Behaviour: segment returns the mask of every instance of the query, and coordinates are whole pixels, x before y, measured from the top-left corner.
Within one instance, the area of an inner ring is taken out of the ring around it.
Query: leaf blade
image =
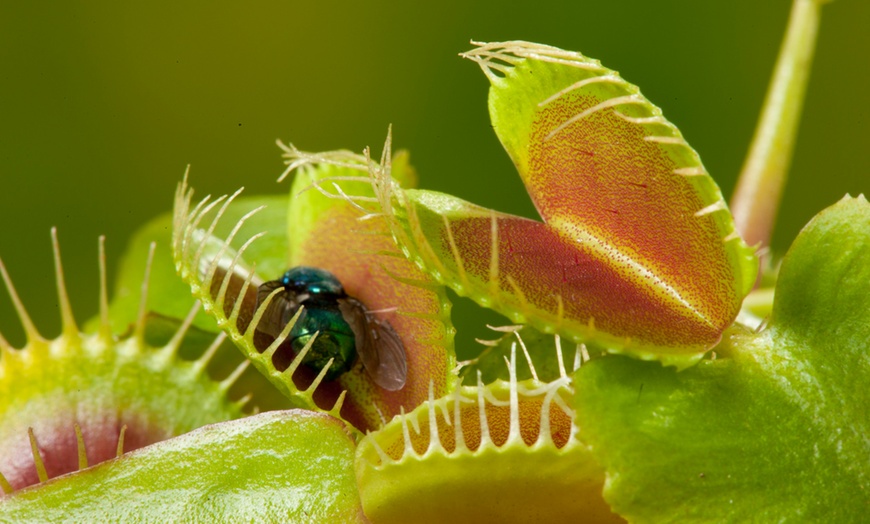
[[[16,521],[124,521],[132,518],[161,521],[237,520],[307,522],[313,519],[320,521],[364,522],[353,470],[354,445],[341,422],[325,415],[299,410],[267,413],[230,422],[205,426],[192,432],[127,454],[122,457],[8,496],[0,503],[0,517]]]
[[[694,347],[683,347],[689,362],[714,345],[738,313],[742,299],[754,285],[758,260],[735,232],[733,221],[719,190],[679,131],[632,85],[622,80],[618,74],[579,54],[525,41],[482,44],[464,55],[479,63],[491,82],[489,104],[494,130],[513,160],[534,203],[544,221],[594,257],[620,271],[626,279],[697,317],[695,322],[709,325],[716,335],[697,333]],[[647,340],[638,356],[649,358],[663,345]],[[665,326],[678,330],[676,322]],[[671,345],[684,345],[676,338]]]
[[[600,359],[583,366],[575,376],[577,388],[575,403],[583,437],[609,472],[605,497],[619,514],[638,521],[672,522],[819,520],[860,523],[870,499],[867,443],[870,397],[870,335],[870,205],[862,198],[846,199],[819,214],[801,233],[782,263],[770,327],[759,334],[735,331],[717,352],[726,358],[702,361],[696,367],[680,372],[616,357]]]

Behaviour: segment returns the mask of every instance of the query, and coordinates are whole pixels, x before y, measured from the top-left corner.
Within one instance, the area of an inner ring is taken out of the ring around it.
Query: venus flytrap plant
[[[27,336],[26,346],[17,350],[0,337],[0,468],[5,493],[16,490],[107,460],[123,453],[188,432],[203,425],[241,417],[249,396],[233,402],[227,392],[246,366],[246,362],[221,381],[212,380],[205,369],[225,337],[219,334],[198,360],[184,361],[177,354],[198,306],[192,309],[169,342],[163,347],[151,347],[144,341],[148,271],[142,286],[139,313],[134,324],[125,336],[112,334],[108,312],[105,259],[102,238],[100,242],[101,311],[95,333],[82,333],[76,324],[66,290],[56,234],[52,231],[58,295],[62,320],[62,334],[54,340],[45,340],[29,317],[1,261],[0,271]],[[189,398],[197,398],[197,404],[191,404]]]
[[[616,512],[637,521],[773,520],[859,522],[868,499],[868,372],[868,321],[870,310],[867,294],[870,249],[870,206],[863,197],[847,197],[818,215],[800,234],[784,260],[777,286],[773,314],[766,327],[758,332],[736,329],[716,351],[725,358],[706,360],[681,373],[648,364],[611,359],[591,363],[575,376],[577,416],[587,440],[613,476],[604,493]],[[655,468],[646,466],[642,459],[655,456]],[[668,485],[667,493],[654,487]]]
[[[569,376],[563,373],[557,380],[542,382],[534,378],[518,381],[516,367],[517,342],[513,342],[507,381],[499,379],[485,384],[478,373],[476,385],[458,388],[451,394],[437,400],[433,397],[412,412],[395,418],[385,427],[361,440],[357,454],[356,470],[366,514],[375,522],[406,522],[410,513],[416,522],[442,522],[446,516],[465,521],[533,521],[543,517],[551,521],[573,520],[580,516],[593,522],[621,522],[599,496],[603,480],[602,471],[590,455],[588,448],[577,439],[570,401],[572,390]],[[429,496],[421,497],[420,492],[429,492]]]
[[[396,198],[387,202],[397,241],[409,257],[437,272],[440,281],[517,321],[547,332],[558,332],[580,342],[593,342],[612,352],[626,353],[683,367],[695,362],[720,339],[722,331],[732,322],[755,278],[757,261],[736,232],[720,192],[701,164],[699,158],[657,108],[616,73],[579,54],[523,41],[481,45],[463,56],[478,62],[491,82],[490,112],[497,134],[514,161],[544,222],[505,215],[444,195],[424,191],[393,193]]]
[[[763,120],[734,203],[737,227],[717,187],[683,137],[637,89],[600,63],[573,52],[523,41],[481,44],[463,55],[478,63],[491,83],[490,110],[494,126],[540,213],[541,221],[511,216],[446,195],[419,189],[406,153],[393,154],[390,135],[379,160],[349,152],[309,153],[281,144],[293,180],[289,198],[207,197],[196,203],[185,178],[176,195],[171,238],[161,217],[140,238],[164,241],[156,266],[163,297],[131,317],[131,297],[121,294],[102,312],[93,340],[77,333],[64,307],[64,331],[51,358],[78,354],[68,340],[85,340],[81,347],[123,348],[127,342],[110,337],[109,317],[121,325],[135,317],[134,346],[161,321],[178,323],[191,339],[222,330],[295,410],[268,413],[205,427],[37,486],[13,492],[0,501],[0,517],[10,519],[254,519],[303,522],[666,521],[826,520],[859,522],[868,501],[867,405],[870,376],[870,206],[863,197],[846,198],[818,215],[796,239],[778,274],[766,274],[748,304],[742,300],[756,284],[757,259],[740,235],[765,243],[786,169],[817,24],[820,1],[797,0]],[[327,269],[372,312],[395,329],[404,346],[408,372],[404,388],[388,392],[375,383],[359,361],[334,380],[303,362],[313,343],[289,352],[288,340],[302,309],[273,337],[256,330],[281,289],[258,301],[257,286],[300,264]],[[500,334],[473,360],[456,363],[446,286],[524,325],[495,328]],[[108,350],[110,366],[83,361],[50,384],[104,384],[126,353]],[[12,373],[19,356],[3,343],[0,374],[22,404],[51,401],[51,395],[25,395]],[[203,366],[164,358],[165,366],[137,368],[132,384],[163,384],[159,377]],[[162,394],[198,408],[207,397],[183,385],[163,387]],[[172,355],[181,341],[180,333],[158,354]],[[0,462],[6,492],[18,485]],[[6,418],[26,425],[19,404]],[[192,293],[167,276],[175,267]],[[208,315],[185,314],[197,299]],[[31,346],[41,343],[22,313]],[[167,401],[168,419],[180,413]],[[766,213],[753,212],[768,198]]]
[[[356,470],[365,515],[377,522],[404,522],[410,513],[416,521],[471,520],[493,518],[525,520],[535,515],[555,519],[582,513],[604,521],[617,521],[599,497],[603,473],[577,438],[570,406],[571,386],[560,347],[550,338],[550,359],[560,362],[559,372],[544,383],[537,378],[532,360],[527,360],[532,378],[518,382],[515,353],[501,367],[500,380],[482,381],[480,374],[474,386],[459,387],[454,373],[444,388],[438,388],[439,375],[428,379],[427,397],[413,405],[401,405],[396,417],[360,441]],[[392,158],[389,136],[380,162],[373,162],[367,153],[363,156],[339,152],[312,155],[284,145],[289,169],[304,169],[293,185],[303,191],[291,205],[305,209],[320,201],[332,214],[337,208],[351,211],[366,225],[348,224],[349,228],[362,228],[371,234],[349,242],[363,241],[382,269],[392,264],[382,288],[418,289],[417,294],[444,293],[436,283],[427,279],[392,247],[388,250],[377,250],[377,238],[393,247],[389,228],[390,218],[381,205],[384,192],[403,190],[395,180],[406,180],[406,154],[400,153]],[[343,256],[347,246],[323,242],[335,220],[320,220],[321,230],[302,244],[299,262],[324,264],[352,278],[345,265],[354,265],[366,257],[352,251]],[[406,324],[396,326],[400,333],[419,331],[439,318],[400,306],[396,313],[409,317]],[[556,484],[534,481],[532,473],[548,476],[555,468],[568,472]],[[423,348],[428,359],[443,352],[443,342]],[[493,506],[477,504],[481,500],[499,500],[498,514]],[[419,499],[420,489],[426,489],[432,494],[425,503]],[[525,497],[505,496],[515,491]],[[474,372],[476,365],[462,364]],[[570,363],[579,362],[572,354]],[[419,298],[409,303],[420,304]]]
[[[280,290],[275,290],[258,308],[253,290],[264,281],[277,278],[283,271],[260,276],[256,270],[243,270],[246,252],[255,236],[240,245],[238,251],[230,247],[234,228],[226,239],[219,240],[211,235],[223,212],[217,211],[206,231],[197,227],[212,209],[205,199],[192,208],[186,185],[182,185],[176,198],[175,256],[182,277],[190,282],[194,292],[256,367],[269,377],[296,405],[309,409],[325,409],[349,420],[360,430],[374,429],[397,414],[401,408],[412,409],[426,399],[431,386],[440,397],[453,381],[452,330],[449,319],[449,304],[443,292],[396,252],[386,228],[372,221],[358,221],[360,211],[350,203],[329,198],[314,190],[304,190],[323,181],[352,177],[344,186],[365,189],[369,184],[351,180],[366,164],[362,156],[341,153],[330,158],[347,167],[329,167],[306,169],[296,178],[290,194],[301,194],[290,202],[289,221],[298,226],[289,234],[290,262],[283,262],[287,267],[305,265],[330,270],[337,276],[349,294],[361,300],[372,310],[381,310],[402,337],[409,370],[406,385],[400,391],[390,392],[377,387],[359,364],[338,379],[337,384],[323,383],[324,371],[319,375],[300,365],[307,349],[292,357],[282,347],[294,324],[290,322],[276,340],[258,340],[255,327]]]

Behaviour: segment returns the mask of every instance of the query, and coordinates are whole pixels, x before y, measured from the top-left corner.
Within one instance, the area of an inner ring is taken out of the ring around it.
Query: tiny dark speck
[[[238,126],[241,127],[242,125],[242,123],[238,123]]]

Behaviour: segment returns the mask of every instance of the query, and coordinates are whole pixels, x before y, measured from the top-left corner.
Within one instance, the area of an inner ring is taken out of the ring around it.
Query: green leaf
[[[700,522],[793,521],[860,522],[865,518],[870,496],[870,415],[870,206],[863,197],[845,199],[819,214],[801,233],[784,259],[776,289],[773,317],[769,327],[760,333],[735,332],[716,352],[725,358],[707,360],[683,372],[617,357],[603,358],[585,365],[576,373],[576,408],[581,434],[608,472],[605,496],[617,513],[638,522]]]
[[[346,152],[306,156],[308,164],[297,172],[293,181],[288,219],[288,236],[291,240],[291,266],[305,265],[325,269],[336,275],[349,295],[360,300],[371,311],[380,311],[377,315],[388,322],[401,338],[407,362],[408,377],[404,387],[397,391],[387,391],[377,386],[359,362],[337,380],[348,393],[343,416],[347,413],[358,427],[377,427],[403,410],[409,411],[428,399],[431,387],[436,398],[449,393],[456,383],[453,327],[450,321],[450,303],[445,289],[403,256],[394,243],[388,226],[382,217],[365,217],[373,192],[369,175],[369,159]],[[389,158],[391,182],[401,186],[414,184],[416,177],[405,152],[399,152],[391,158],[389,146],[385,150],[385,163]],[[303,153],[288,147],[291,167]]]
[[[518,382],[513,365],[509,380],[456,389],[453,394],[426,402],[413,411],[396,417],[381,429],[360,440],[355,463],[362,503],[368,517],[375,523],[488,523],[571,522],[604,523],[623,522],[602,499],[603,471],[586,446],[577,439],[572,410],[568,406],[571,393],[569,377],[564,375],[549,383],[532,380]]]
[[[150,246],[154,243],[154,252],[151,264],[146,307],[145,339],[150,345],[159,346],[167,344],[196,302],[189,287],[177,273],[171,251],[173,218],[168,212],[153,219],[138,230],[130,240],[121,259],[109,308],[109,315],[113,331],[120,334],[128,332],[136,321],[141,303],[142,281],[146,271]],[[238,220],[260,206],[265,206],[260,211],[250,216],[238,232],[232,245],[236,249],[248,238],[260,232],[267,233],[248,248],[247,252],[264,270],[273,271],[286,265],[287,253],[286,223],[287,219],[287,195],[238,197],[225,209],[226,220],[217,224],[213,234],[225,237]],[[180,354],[187,359],[198,358],[212,342],[219,330],[213,318],[200,309],[181,343]],[[290,407],[283,396],[254,370],[247,370],[239,377],[237,391],[254,394],[254,403],[264,410]],[[209,365],[209,374],[219,379],[229,376],[242,360],[242,355],[234,349],[228,351],[219,351]],[[88,331],[95,331],[100,318],[93,318],[88,325]]]
[[[431,387],[439,396],[451,390],[456,378],[449,310],[445,290],[426,276],[397,250],[384,221],[368,216],[356,199],[366,204],[372,200],[368,159],[345,151],[312,155],[285,146],[290,171],[301,167],[294,180],[286,220],[281,223],[281,238],[288,238],[289,257],[281,259],[254,251],[261,239],[255,234],[235,231],[249,216],[238,218],[235,226],[226,220],[225,206],[237,195],[192,203],[193,193],[184,182],[176,194],[173,253],[178,270],[197,298],[252,364],[297,407],[328,412],[363,430],[375,429],[404,409],[409,411],[427,399]],[[265,282],[278,280],[288,267],[310,266],[328,270],[338,278],[348,295],[359,300],[370,313],[393,328],[403,343],[407,366],[407,378],[398,390],[386,390],[373,379],[373,370],[364,369],[362,357],[353,360],[349,369],[333,379],[325,380],[325,372],[302,364],[304,356],[285,344],[293,326],[288,322],[282,335],[273,338],[255,329],[265,313],[272,314],[271,303],[258,304],[256,289]],[[411,183],[415,177],[403,152],[393,157],[386,153],[384,162],[395,163],[397,179],[393,183]],[[230,230],[231,248],[215,231]],[[275,223],[266,228],[272,234]]]
[[[90,468],[7,496],[0,505],[0,520],[20,522],[54,522],[61,521],[100,522],[137,520],[170,522],[191,521],[364,522],[353,470],[354,444],[341,422],[325,415],[298,410],[267,413],[235,421],[207,426],[173,439],[158,443]]]
[[[810,351],[808,347],[795,346],[792,350],[801,351],[820,368],[823,361],[841,360],[840,355],[848,350],[865,363],[870,355],[866,354],[867,343],[870,338],[870,282],[870,206],[862,195],[856,198],[846,197],[833,206],[823,211],[809,223],[797,238],[782,263],[777,284],[771,327],[775,332],[812,342],[812,347],[827,346],[831,351]]]
[[[123,333],[136,319],[139,311],[141,284],[151,242],[156,245],[152,264],[147,307],[150,315],[149,328],[159,333],[161,323],[185,318],[195,302],[188,285],[177,275],[171,251],[173,218],[171,212],[157,217],[139,229],[130,240],[121,261],[110,306],[110,316],[114,332]],[[287,253],[286,225],[287,217],[287,195],[272,196],[241,197],[234,200],[225,212],[224,219],[216,228],[214,234],[222,239],[243,215],[260,206],[266,206],[263,210],[249,218],[237,235],[233,247],[238,248],[241,243],[255,234],[266,230],[268,234],[252,245],[247,252],[251,260],[258,260],[258,268],[267,271],[278,271],[286,265]],[[204,312],[200,312],[194,320],[193,326],[209,333],[220,332],[214,320]]]
[[[497,213],[450,196],[428,191],[404,191],[379,182],[376,186],[394,235],[406,254],[442,283],[517,322],[530,324],[541,331],[566,335],[578,342],[595,342],[610,350],[683,367],[694,363],[717,342],[739,312],[741,301],[754,284],[758,260],[735,231],[732,219],[720,191],[680,132],[632,85],[621,79],[618,74],[579,54],[525,41],[483,44],[464,55],[479,63],[491,82],[489,105],[494,129],[516,165],[543,222]]]
[[[226,373],[215,381],[205,370],[220,352],[217,345],[195,359],[184,359],[179,356],[188,325],[179,326],[165,345],[155,347],[144,340],[144,316],[127,335],[112,334],[107,315],[100,315],[93,334],[81,333],[74,321],[75,316],[66,289],[58,244],[54,242],[58,304],[62,320],[61,335],[53,339],[43,337],[23,308],[9,276],[0,262],[0,274],[13,299],[17,314],[27,336],[27,343],[20,349],[13,348],[0,335],[0,486],[6,491],[23,488],[44,479],[68,473],[88,463],[93,464],[115,457],[119,449],[131,450],[187,432],[203,425],[240,417],[249,399],[235,400],[229,389],[240,386],[238,373]],[[100,290],[94,290],[94,295],[105,296],[105,267],[101,265]],[[223,338],[212,336],[216,344]]]

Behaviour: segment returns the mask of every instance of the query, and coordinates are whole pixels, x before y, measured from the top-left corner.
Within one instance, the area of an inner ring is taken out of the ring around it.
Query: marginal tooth
[[[189,262],[189,251],[193,237],[193,232],[197,230],[198,224],[204,214],[208,212],[211,208],[222,200],[225,196],[217,201],[207,205],[211,198],[208,194],[188,213],[184,217],[183,221],[184,225],[184,232],[181,238],[181,256],[178,260],[185,262]],[[189,209],[189,201],[187,206]]]
[[[697,217],[701,217],[718,211],[726,210],[728,209],[726,203],[721,199],[701,209],[693,215]]]
[[[326,374],[331,368],[334,362],[335,358],[330,358],[326,365],[320,371],[317,376],[311,384],[306,390],[312,392],[312,394],[323,381]],[[311,338],[313,339],[317,337],[316,336]]]
[[[653,135],[649,136],[646,136],[642,139],[646,141],[662,144],[675,145],[682,145],[688,147],[688,146],[683,138],[678,136],[664,136]]]
[[[222,344],[227,336],[225,332],[221,332],[197,360],[192,363],[192,372],[197,375],[203,372]]]
[[[40,483],[47,481],[48,478],[44,462],[40,452],[38,444],[32,427],[28,427],[28,434],[32,452],[34,463]]]
[[[145,272],[141,288],[140,302],[134,330],[134,338],[139,341],[140,345],[144,343],[144,335],[147,316],[147,306],[148,292],[153,259],[156,246],[156,243],[152,242],[149,247],[146,263]]]
[[[263,316],[276,296],[284,291],[282,287],[278,287],[271,292],[262,303],[256,309],[249,325],[244,335],[247,339],[251,340]],[[284,326],[281,333],[269,347],[265,352],[270,357],[287,336],[295,323],[302,309],[300,307],[291,321]]]
[[[533,379],[537,382],[540,380],[537,374],[536,369],[530,355],[528,350],[523,340],[518,331],[516,331],[515,335],[521,348],[530,370]],[[514,374],[516,374],[515,363],[514,364]]]
[[[341,417],[340,413],[344,403],[346,396],[347,390],[342,390],[332,408],[329,413],[335,417],[340,419]],[[382,427],[385,422],[383,420],[383,414],[381,413],[379,408],[377,408],[382,421]]]
[[[429,436],[429,445],[427,451],[427,453],[437,450],[443,451],[443,448],[441,444],[438,429],[438,425],[436,417],[436,413],[434,393],[434,381],[430,380],[428,395],[428,406]]]
[[[381,465],[387,464],[395,462],[392,458],[388,456],[379,444],[378,445],[377,439],[373,439],[372,442],[375,449],[381,461]]]
[[[515,442],[522,439],[519,422],[519,404],[517,386],[516,357],[516,344],[512,344],[509,370],[510,396],[510,424],[509,435],[506,443]]]
[[[484,397],[485,392],[485,388],[483,384],[481,372],[478,370],[477,377],[478,406],[479,410],[480,424],[481,440],[479,449],[483,448],[485,444],[491,442],[489,427],[487,422],[486,411],[485,412],[486,401]]]
[[[284,372],[288,377],[292,377],[303,361],[305,357],[310,350],[319,334],[318,330],[308,341],[292,361],[288,367]],[[304,310],[301,306],[295,315],[294,319]],[[288,322],[288,325],[296,322],[294,321]]]
[[[113,338],[109,316],[108,295],[107,274],[105,248],[105,235],[99,237],[98,248],[99,278],[99,312],[100,324],[98,332],[100,337],[106,344],[110,343]]]
[[[78,456],[78,469],[81,470],[88,468],[88,461],[86,449],[84,439],[80,425],[76,422],[74,425],[74,429],[76,437]]]
[[[120,430],[118,441],[116,449],[116,457],[121,457],[124,453],[124,448],[125,436],[127,428],[127,424],[123,424]]]
[[[238,399],[235,403],[239,410],[239,411],[243,411],[245,406],[251,401],[253,397],[253,393],[247,393],[247,394]]]
[[[203,275],[203,281],[207,283],[211,283],[218,268],[228,251],[234,251],[230,246],[235,236],[248,219],[267,207],[265,205],[254,209],[243,216],[236,224],[227,237],[220,245],[216,254],[212,257],[210,262],[206,261],[209,265],[200,268]],[[204,237],[199,249],[204,249],[205,247],[213,237],[209,235]]]
[[[554,340],[556,349],[558,366],[561,378],[567,378],[567,375],[564,363],[564,360],[562,352],[560,335],[554,335]]]
[[[168,360],[174,358],[177,354],[183,340],[200,309],[201,305],[199,301],[196,301],[177,331],[175,333],[172,338],[162,350],[164,358]]]
[[[455,387],[453,394],[454,409],[453,411],[455,434],[454,432],[455,444],[455,451],[460,452],[468,450],[464,437],[461,419],[461,409],[460,411],[461,404],[460,387]]]
[[[13,492],[13,489],[11,485],[2,473],[0,471],[0,490],[5,494],[9,494]]]
[[[677,175],[684,176],[704,176],[708,174],[705,169],[701,166],[695,166],[691,167],[687,167],[674,169],[673,173]]]
[[[228,207],[243,190],[245,188],[239,188],[236,192],[226,199],[221,207],[213,218],[209,226],[204,233],[204,241],[200,243],[192,261],[192,266],[197,268],[201,267],[201,260],[206,248],[208,244],[206,240],[214,238],[213,235],[214,230],[226,211]],[[215,203],[219,202],[222,199],[217,199]],[[227,245],[225,242],[222,247]]]
[[[414,453],[414,449],[413,447],[407,420],[407,416],[404,410],[404,406],[400,406],[400,418],[402,427],[402,431],[404,442],[404,449],[403,456],[409,453]]]
[[[74,317],[65,282],[64,274],[61,260],[59,243],[57,236],[57,228],[51,228],[52,247],[54,259],[56,284],[58,295],[58,303],[61,315],[62,330],[64,335],[75,339],[79,338],[79,330],[76,324]]]
[[[237,333],[239,330],[238,321],[242,306],[246,295],[254,277],[254,267],[247,276],[239,292],[235,298],[233,310],[227,320],[230,327]],[[242,329],[251,328],[251,323],[247,326],[243,326]],[[251,332],[251,336],[253,336],[253,332]]]
[[[36,328],[19,297],[5,267],[5,266],[0,258],[0,273],[9,293],[18,317],[25,332],[27,343],[35,342],[44,340]]]
[[[234,370],[232,373],[219,383],[219,386],[222,392],[226,393],[239,378],[250,365],[250,361],[244,359]]]

